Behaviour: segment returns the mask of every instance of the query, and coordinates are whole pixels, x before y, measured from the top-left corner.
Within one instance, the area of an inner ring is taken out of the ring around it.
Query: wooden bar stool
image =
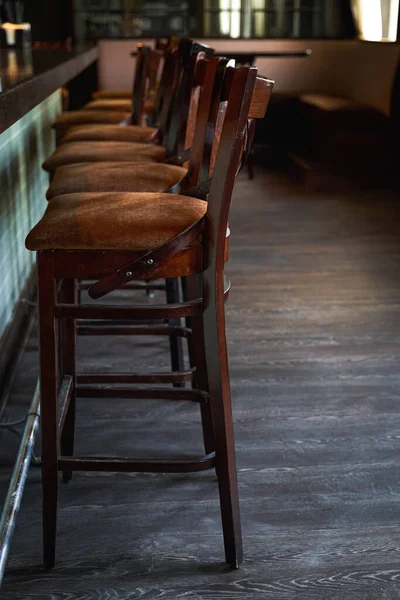
[[[126,100],[131,98],[132,100],[133,94],[132,90],[124,89],[112,89],[107,89],[99,90],[95,91],[92,95],[93,100],[100,100],[108,99],[106,100],[122,99]],[[155,49],[163,52],[169,47],[177,47],[179,42],[179,38],[172,36],[165,39],[161,38],[157,38],[155,42]],[[156,78],[154,81],[154,85],[156,88],[157,84]],[[132,88],[134,87],[135,79],[134,79]],[[153,76],[156,76],[155,72]]]
[[[257,68],[243,67],[237,69],[227,68],[219,105],[224,108],[222,131],[210,131],[218,147],[214,168],[212,156],[201,156],[199,167],[209,178],[190,195],[138,193],[109,193],[77,194],[66,203],[55,198],[49,204],[44,216],[26,238],[27,249],[38,251],[41,386],[44,562],[49,569],[55,564],[58,471],[95,471],[181,473],[215,468],[218,477],[226,559],[236,569],[242,560],[241,533],[225,330],[224,301],[229,288],[224,276],[224,264],[227,258],[227,225],[232,192],[237,171],[248,141],[248,119],[263,117],[270,97],[272,81],[257,77]],[[199,403],[202,409],[206,454],[197,460],[166,460],[73,456],[75,396],[90,398],[109,397],[187,400]],[[153,388],[133,388],[136,383],[170,383],[172,379],[187,379],[187,374],[76,374],[75,339],[76,319],[142,321],[191,317],[195,370],[191,373],[195,383],[193,389]],[[137,306],[84,305],[77,302],[75,280],[84,278],[98,280],[88,291],[95,300],[132,280],[159,278],[188,277],[188,300],[174,304]],[[56,342],[56,322],[60,322],[61,345]],[[206,194],[209,190],[208,203],[194,196]]]
[[[154,92],[160,83],[158,79],[160,71],[160,66],[169,52],[175,51],[177,47],[175,43],[163,51],[151,49],[148,45],[138,44],[133,86],[130,98],[101,99],[90,102],[80,109],[59,115],[53,125],[56,130],[59,140],[69,127],[84,124],[131,124],[143,126],[154,122],[154,116],[158,99]]]
[[[147,107],[146,106],[147,94],[151,84],[151,79],[154,75],[154,69],[158,69],[163,57],[163,52],[153,50],[148,46],[139,43],[137,55],[133,91],[132,98],[127,100],[100,100],[94,102],[101,102],[102,106],[94,106],[95,110],[90,110],[86,104],[82,109],[69,112],[65,112],[57,116],[56,120],[53,124],[53,128],[56,130],[58,142],[66,132],[68,127],[87,123],[102,124],[119,124],[124,122],[142,126],[145,125],[144,119]],[[104,105],[108,101],[108,106]]]
[[[100,124],[72,125],[66,130],[62,124],[57,122],[52,126],[56,128],[61,126],[66,134],[60,141],[118,141],[151,142],[154,137],[159,138],[166,126],[163,119],[168,112],[168,107],[172,99],[172,95],[175,89],[178,72],[177,64],[182,64],[186,56],[191,53],[188,49],[192,47],[193,41],[186,39],[172,41],[165,49],[163,55],[163,68],[158,88],[154,110],[151,116],[146,115],[146,122],[150,126],[146,132],[144,126],[134,125],[123,123],[123,129],[120,124],[108,125]]]
[[[161,59],[168,48],[177,49],[179,44],[179,38],[175,37],[170,37],[166,42],[159,39],[156,40],[155,47],[155,52],[152,52],[148,68],[148,85],[146,91],[146,99],[143,106],[143,112],[146,118],[147,124],[152,125],[154,121],[154,116],[157,116],[157,111],[158,89],[160,82],[160,65]],[[135,90],[137,74],[136,68],[133,83],[133,92],[121,90],[108,90],[101,92],[94,93],[92,101],[83,106],[83,110],[132,110],[135,116],[135,106],[131,103],[135,96]],[[142,44],[138,44],[138,52],[141,45]]]

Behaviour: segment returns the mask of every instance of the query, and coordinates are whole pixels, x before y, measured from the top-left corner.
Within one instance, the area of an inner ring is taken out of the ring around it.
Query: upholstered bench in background
[[[323,94],[300,94],[293,117],[298,122],[293,126],[297,135],[296,141],[292,139],[289,154],[292,162],[304,178],[305,184],[310,188],[332,187],[333,182],[349,181],[356,185],[370,184],[385,176],[390,178],[393,165],[393,156],[391,150],[390,127],[390,119],[379,110],[351,99]]]
[[[347,183],[359,187],[382,181],[382,178],[393,179],[395,172],[396,155],[393,151],[392,119],[374,108],[348,98],[320,93],[299,93],[274,93],[271,99],[269,112],[257,131],[255,141],[257,146],[262,146],[265,165],[288,163],[293,173],[303,181],[307,189],[329,190]]]

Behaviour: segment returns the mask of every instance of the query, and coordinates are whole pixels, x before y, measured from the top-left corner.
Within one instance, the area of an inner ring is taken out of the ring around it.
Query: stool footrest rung
[[[115,336],[124,335],[153,336],[164,335],[176,337],[183,337],[188,338],[191,333],[189,328],[177,326],[153,325],[133,325],[117,326],[109,324],[100,326],[91,324],[89,325],[78,325],[78,335],[85,336],[104,336],[108,335]]]
[[[133,326],[134,325],[146,327],[149,326],[164,325],[168,324],[168,319],[152,319],[147,321],[145,326],[142,319],[129,319],[131,320],[120,319],[116,322],[110,319],[77,319],[77,326],[80,327],[104,326],[111,327]]]
[[[142,283],[128,283],[121,287],[116,289],[131,290],[137,290],[142,291],[153,290],[162,291],[166,289],[165,284],[160,284],[150,283],[148,284],[144,282]],[[79,289],[83,291],[89,289],[91,283],[79,283]]]
[[[77,382],[84,385],[89,384],[144,384],[173,383],[193,380],[195,375],[195,369],[191,369],[187,371],[164,372],[142,373],[82,373],[77,376]]]
[[[202,310],[202,299],[181,303],[165,305],[108,306],[60,304],[56,304],[55,313],[58,319],[101,319],[120,320],[133,319],[137,320],[160,319],[169,319],[184,318],[198,315]]]
[[[76,457],[61,456],[58,460],[58,470],[63,471],[89,471],[112,472],[166,473],[179,473],[198,472],[208,470],[215,467],[215,454],[214,452],[198,459],[188,459],[184,460],[176,459],[154,459],[148,458],[140,459],[136,459],[121,457]]]
[[[192,401],[207,404],[209,399],[207,393],[200,390],[187,388],[132,388],[112,387],[111,385],[77,386],[76,393],[79,398],[108,398],[131,399],[145,399],[183,401]]]

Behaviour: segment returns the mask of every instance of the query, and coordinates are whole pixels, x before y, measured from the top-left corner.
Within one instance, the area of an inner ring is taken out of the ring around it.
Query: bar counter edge
[[[55,65],[53,60],[51,67],[31,76],[16,84],[0,94],[0,134],[10,127],[53,93],[78,75],[98,59],[98,47],[91,47],[78,51],[72,51],[70,56],[65,52],[60,52],[60,62]],[[51,48],[37,49],[41,52],[52,52]],[[1,53],[8,52],[1,49]],[[32,52],[36,51],[35,47]]]

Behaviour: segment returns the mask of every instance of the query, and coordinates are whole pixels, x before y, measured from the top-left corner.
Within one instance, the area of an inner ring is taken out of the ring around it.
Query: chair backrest
[[[154,83],[155,74],[158,70],[162,57],[162,53],[143,44],[139,44],[137,56],[133,89],[132,108],[132,123],[136,125],[143,125],[144,121],[144,112],[145,104],[149,91]]]
[[[160,83],[162,70],[161,69],[164,57],[164,50],[157,49],[152,52],[149,65],[149,88],[147,92],[147,99],[155,99],[158,89]]]
[[[221,102],[224,106],[224,116],[217,125],[214,138],[217,145],[215,164],[213,170],[209,193],[204,235],[205,253],[205,272],[210,268],[212,273],[216,271],[223,272],[227,226],[232,194],[235,181],[243,156],[252,140],[249,132],[255,119],[264,117],[271,95],[274,83],[272,80],[257,75],[257,68],[244,66],[234,69],[227,67],[224,84],[225,90],[221,95]]]
[[[195,84],[196,63],[199,57],[203,56],[209,58],[214,54],[213,49],[187,38],[170,37],[165,51],[154,50],[144,44],[139,44],[136,64],[133,95],[133,110],[132,123],[136,125],[143,124],[145,102],[149,92],[155,92],[154,108],[151,115],[147,119],[147,125],[157,127],[157,141],[166,146],[167,157],[171,157],[184,150],[185,144],[185,134],[193,88]],[[157,80],[162,59],[164,61],[159,83]]]
[[[186,130],[193,91],[196,86],[196,69],[197,61],[201,58],[211,58],[215,51],[209,47],[185,38],[181,38],[179,42],[179,47],[176,54],[175,69],[175,79],[171,97],[166,116],[162,142],[166,149],[166,154],[167,158],[177,156],[183,152],[185,148]]]
[[[194,188],[200,184],[200,175],[206,149],[210,142],[207,135],[210,129],[213,133],[216,125],[215,107],[219,105],[221,93],[222,93],[226,69],[229,62],[225,57],[214,57],[210,59],[201,58],[197,61],[195,77],[192,93],[192,100],[186,130],[185,142],[188,153],[188,175],[171,191],[185,194],[187,190]]]
[[[155,49],[158,50],[163,50],[163,51],[168,47],[169,41],[170,38],[156,38],[155,43]]]
[[[170,37],[163,51],[163,65],[159,81],[157,83],[157,87],[153,111],[147,117],[147,124],[160,130],[164,131],[166,127],[165,120],[165,114],[168,114],[167,107],[168,109],[174,83],[176,65],[176,55],[179,45],[179,39],[175,37]],[[157,51],[159,49],[156,44]],[[163,107],[165,107],[163,114]]]
[[[191,136],[192,142],[189,157],[188,174],[171,192],[194,196],[206,199],[209,192],[228,106],[233,101],[232,88],[240,93],[243,91],[235,80],[238,71],[235,67],[234,61],[219,57],[215,57],[211,59],[201,59],[197,61],[196,68],[195,83],[199,88],[197,112],[191,116],[195,118],[195,128],[189,120],[187,130],[194,129]],[[249,112],[249,118],[246,122],[242,152],[237,167],[239,167],[250,148],[253,136],[252,127],[255,117],[263,116],[270,98],[273,85],[273,81],[260,77],[256,77],[255,87]]]

